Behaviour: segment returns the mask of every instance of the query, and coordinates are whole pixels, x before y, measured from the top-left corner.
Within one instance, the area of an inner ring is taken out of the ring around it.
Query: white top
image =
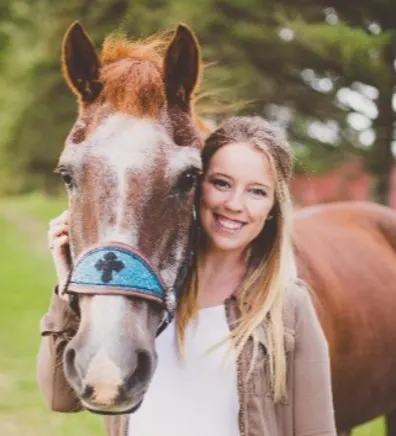
[[[235,353],[229,341],[218,346],[212,351],[208,352],[209,348],[221,341],[228,335],[229,331],[224,304],[199,310],[197,323],[192,321],[186,331],[186,344],[184,360],[178,357],[176,345],[176,331],[174,320],[155,341],[158,355],[158,364],[142,405],[135,413],[131,414],[129,421],[128,436],[240,436],[238,421],[239,402],[238,397]]]

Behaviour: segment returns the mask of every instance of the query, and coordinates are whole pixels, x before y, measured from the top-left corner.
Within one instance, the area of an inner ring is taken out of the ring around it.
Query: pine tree
[[[390,175],[393,164],[392,152],[394,113],[392,102],[395,86],[396,19],[393,2],[389,0],[379,2],[366,0],[358,4],[344,1],[282,0],[278,2],[262,2],[235,0],[231,1],[217,0],[217,4],[223,18],[218,29],[219,45],[232,41],[233,49],[231,56],[241,67],[246,76],[240,82],[245,88],[245,95],[254,98],[257,103],[255,109],[266,116],[276,118],[285,125],[303,163],[318,168],[317,162],[335,163],[349,154],[363,155],[374,178],[373,194],[377,201],[387,204],[390,185]],[[221,47],[225,64],[231,61],[227,57],[230,53]]]

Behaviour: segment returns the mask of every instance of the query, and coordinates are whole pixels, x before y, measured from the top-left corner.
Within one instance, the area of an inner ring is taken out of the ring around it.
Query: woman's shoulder
[[[306,306],[312,304],[312,293],[307,284],[302,280],[297,278],[286,285],[285,289],[284,298],[284,322],[287,328],[295,331],[295,326],[297,317],[299,312],[303,311]]]

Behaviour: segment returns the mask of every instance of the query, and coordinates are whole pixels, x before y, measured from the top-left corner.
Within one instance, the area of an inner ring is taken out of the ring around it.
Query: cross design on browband
[[[112,276],[113,272],[119,272],[126,267],[123,262],[118,260],[117,255],[113,252],[107,252],[103,257],[103,259],[101,259],[95,264],[95,268],[99,271],[103,271],[102,276],[102,280],[104,283],[108,283],[112,281]]]
[[[168,310],[172,311],[173,307],[169,307],[169,303],[173,303],[174,299],[168,295],[173,293],[173,289],[168,289],[162,281],[159,275],[145,258],[128,245],[114,242],[109,242],[102,245],[93,247],[81,254],[77,260],[69,281],[68,292],[73,293],[111,295],[140,296],[158,303]]]

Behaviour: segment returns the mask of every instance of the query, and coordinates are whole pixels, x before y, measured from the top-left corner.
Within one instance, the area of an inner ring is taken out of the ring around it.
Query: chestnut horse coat
[[[380,415],[389,413],[396,408],[396,212],[374,203],[346,202],[307,208],[297,212],[294,224],[294,243],[300,277],[308,283],[313,291],[316,308],[330,348],[333,387],[337,426],[338,430],[346,430]]]

